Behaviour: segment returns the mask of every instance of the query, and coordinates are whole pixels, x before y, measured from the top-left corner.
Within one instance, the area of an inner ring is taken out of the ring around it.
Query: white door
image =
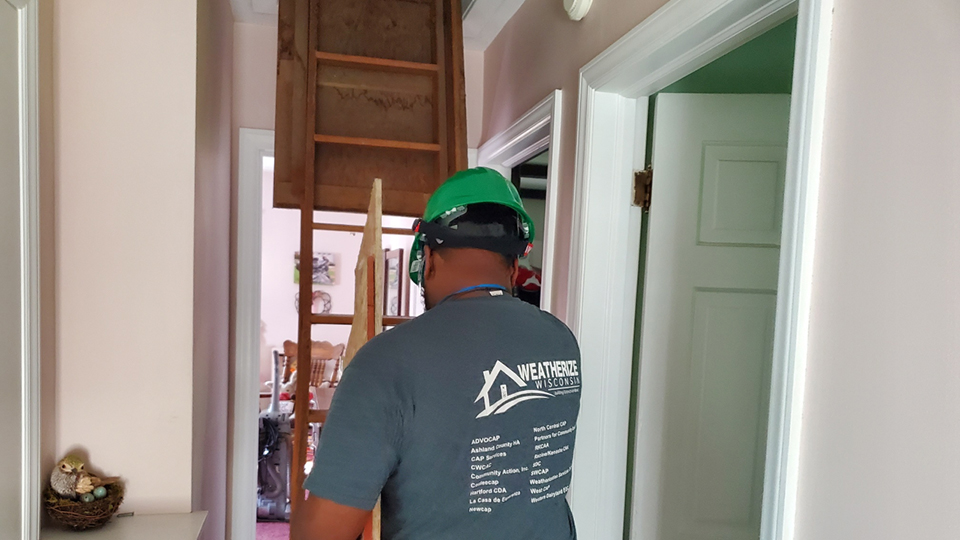
[[[637,443],[631,527],[633,540],[756,540],[759,536],[784,179],[790,96],[665,94],[657,97],[652,160],[654,171],[642,313]]]

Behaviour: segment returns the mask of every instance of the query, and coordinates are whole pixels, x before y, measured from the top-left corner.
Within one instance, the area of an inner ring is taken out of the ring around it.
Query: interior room
[[[282,540],[426,537],[441,529],[458,538],[550,535],[591,540],[900,540],[955,540],[960,504],[960,283],[960,236],[957,225],[960,130],[960,4],[953,0],[401,0],[95,0],[0,0],[0,345],[3,473],[14,484],[0,496],[0,536],[22,540],[103,539]],[[378,353],[378,371],[352,361],[371,342],[406,344],[416,334],[417,354]],[[485,188],[484,198],[429,204],[465,170],[475,175],[456,194]],[[486,316],[447,327],[481,304],[528,317]],[[350,391],[351,376],[368,386]],[[442,350],[444,362],[422,353]]]

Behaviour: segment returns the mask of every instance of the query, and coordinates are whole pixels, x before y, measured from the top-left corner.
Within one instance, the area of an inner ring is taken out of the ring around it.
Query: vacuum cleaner
[[[289,415],[280,411],[280,382],[281,364],[279,351],[273,351],[273,380],[270,407],[259,415],[258,505],[257,514],[258,520],[267,521],[289,521],[290,515],[290,502],[289,504],[292,439],[292,424]]]

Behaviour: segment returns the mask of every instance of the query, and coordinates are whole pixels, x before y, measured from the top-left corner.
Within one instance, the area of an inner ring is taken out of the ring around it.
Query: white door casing
[[[650,212],[641,335],[638,422],[633,515],[636,537],[663,540],[747,540],[759,537],[779,255],[790,97],[785,95],[746,96],[664,94],[657,97],[652,159],[655,182]]]
[[[0,323],[0,362],[4,375],[0,385],[0,399],[4,412],[2,423],[5,436],[0,443],[0,456],[4,456],[0,469],[9,487],[0,496],[0,523],[5,524],[3,531],[23,540],[36,540],[39,536],[40,475],[39,308],[38,94],[38,0],[8,0],[0,3]]]
[[[274,130],[240,128],[239,134],[238,185],[237,189],[236,288],[232,405],[233,415],[228,461],[230,474],[228,509],[228,537],[232,540],[255,540],[257,512],[257,452],[260,382],[259,378],[261,306],[261,257],[263,170],[263,159],[274,154]]]

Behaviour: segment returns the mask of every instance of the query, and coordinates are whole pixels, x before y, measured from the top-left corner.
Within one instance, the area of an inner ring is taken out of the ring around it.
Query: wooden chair
[[[311,347],[310,388],[314,395],[314,403],[313,409],[328,410],[333,391],[339,382],[341,376],[343,355],[345,350],[345,344],[334,345],[325,341],[313,341]],[[297,371],[297,343],[288,340],[283,343],[285,361],[284,370],[284,383],[289,385],[293,372]]]

